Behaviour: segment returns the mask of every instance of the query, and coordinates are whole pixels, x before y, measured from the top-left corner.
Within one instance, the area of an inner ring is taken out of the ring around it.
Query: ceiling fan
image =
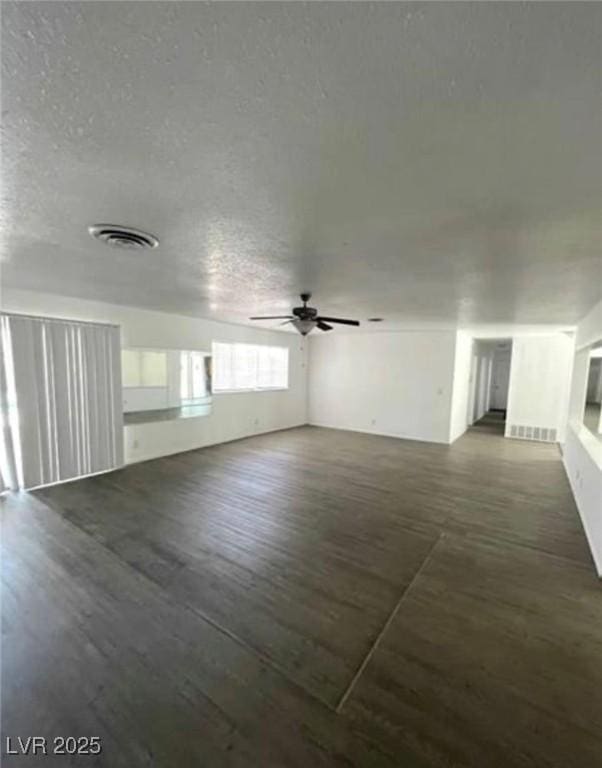
[[[289,323],[293,324],[300,334],[304,336],[308,334],[316,327],[323,331],[328,331],[332,330],[331,323],[353,326],[360,326],[359,321],[347,319],[323,316],[318,314],[318,310],[314,308],[307,306],[307,302],[311,299],[311,293],[308,292],[299,294],[304,305],[292,309],[292,315],[280,316],[259,316],[248,318],[251,320],[273,320],[280,319],[285,321],[282,325]]]

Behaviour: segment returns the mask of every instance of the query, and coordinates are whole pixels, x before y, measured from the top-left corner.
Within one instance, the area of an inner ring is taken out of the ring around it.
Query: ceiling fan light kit
[[[302,336],[306,336],[317,327],[320,330],[326,332],[332,330],[330,323],[352,326],[360,326],[359,321],[341,318],[329,317],[319,315],[317,309],[306,305],[311,298],[311,293],[308,292],[299,294],[304,305],[292,308],[292,315],[280,316],[255,316],[250,318],[250,320],[273,320],[278,319],[286,321],[282,325],[289,323],[293,325]]]

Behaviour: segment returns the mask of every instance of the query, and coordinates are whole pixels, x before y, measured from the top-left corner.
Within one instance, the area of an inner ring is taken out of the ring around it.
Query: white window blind
[[[213,391],[247,391],[288,388],[288,348],[272,346],[213,342]]]
[[[123,435],[121,405],[120,337],[119,327],[5,314],[2,318],[2,361],[5,373],[0,382],[0,408],[2,413],[3,445],[0,453],[2,474],[6,473],[9,487],[30,488],[114,468],[123,464]]]

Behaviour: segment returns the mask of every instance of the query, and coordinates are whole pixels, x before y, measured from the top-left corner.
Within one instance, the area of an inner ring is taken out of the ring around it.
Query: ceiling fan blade
[[[281,326],[292,323],[292,320],[290,319],[288,320],[283,321],[285,322],[279,323],[279,326]]]
[[[287,316],[256,316],[248,318],[251,320],[263,320],[284,319],[292,319],[293,316],[289,315],[285,315]]]
[[[320,320],[317,321],[317,326],[320,330],[324,331],[328,331],[332,330],[332,326],[329,325],[325,323]]]
[[[314,318],[318,321],[324,321],[341,324],[353,326],[359,326],[360,322],[359,321],[340,318],[328,317],[322,316],[318,316],[320,317]]]

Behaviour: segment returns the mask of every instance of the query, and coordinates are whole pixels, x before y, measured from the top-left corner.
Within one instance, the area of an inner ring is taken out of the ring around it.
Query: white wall
[[[575,351],[569,403],[568,419],[569,425],[573,422],[580,425],[582,423],[585,405],[588,374],[589,368],[589,346]]]
[[[48,294],[4,289],[2,293],[2,310],[8,311],[120,324],[122,331],[122,346],[211,350],[212,341],[233,341],[289,346],[289,390],[213,395],[213,413],[205,417],[127,426],[125,430],[125,455],[128,462],[141,460],[235,439],[253,434],[300,425],[307,422],[307,408],[306,343],[298,335],[145,310]]]
[[[475,341],[473,360],[474,378],[474,398],[472,404],[472,419],[471,423],[474,423],[482,418],[490,409],[490,399],[492,370],[495,346],[496,342],[491,342]]]
[[[556,333],[548,335],[515,337],[513,341],[506,425],[506,437],[510,434],[512,425],[551,428],[557,429],[557,441],[562,442],[565,437],[574,349],[574,338],[573,334]]]
[[[475,366],[476,362],[476,346],[469,334],[458,332],[456,336],[451,407],[449,437],[451,443],[461,436],[472,422],[472,410],[477,379]]]
[[[390,331],[321,334],[311,337],[309,357],[309,420],[312,424],[434,442],[449,442],[452,388],[456,354],[456,333],[452,331]]]
[[[576,348],[581,349],[586,346],[591,345],[602,340],[602,299],[584,316],[577,326],[576,343]]]
[[[492,363],[497,340],[473,339],[469,332],[437,331],[400,331],[334,334],[311,337],[309,361],[309,421],[313,424],[435,442],[453,442],[464,433],[468,425],[482,417],[489,408]],[[508,398],[508,423],[557,428],[559,441],[564,439],[574,341],[572,334],[555,333],[513,337],[512,360]],[[506,329],[505,338],[511,337],[510,329]]]
[[[583,426],[582,419],[586,392],[590,345],[602,340],[602,300],[581,321],[578,326],[574,370],[570,395],[569,418],[566,439],[563,449],[563,460],[565,468],[582,521],[599,576],[602,577],[602,443]]]
[[[498,345],[494,349],[491,368],[491,376],[489,392],[489,409],[507,410],[510,368],[512,351],[510,343],[502,348]]]
[[[563,462],[580,515],[598,575],[602,578],[602,464],[596,458],[596,450],[599,456],[600,443],[584,426],[570,425],[567,431],[566,441],[563,447]]]

